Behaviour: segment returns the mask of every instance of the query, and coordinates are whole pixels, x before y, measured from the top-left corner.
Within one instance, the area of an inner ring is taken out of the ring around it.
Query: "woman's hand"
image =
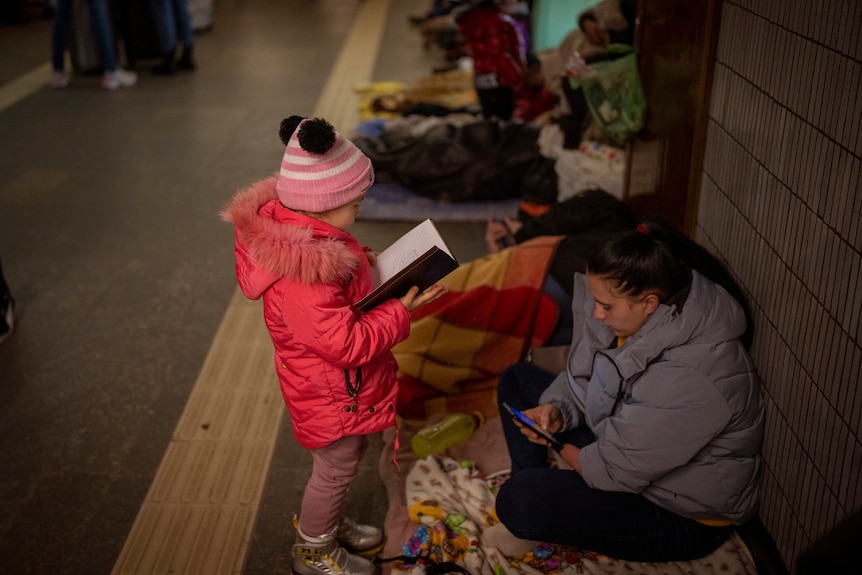
[[[437,299],[448,291],[446,287],[436,284],[420,293],[417,286],[411,287],[407,294],[399,299],[406,309],[410,312],[428,303]]]
[[[559,453],[564,461],[570,465],[576,472],[582,475],[582,471],[579,462],[579,456],[581,449],[572,444],[567,443]]]
[[[562,414],[556,406],[549,404],[544,404],[523,411],[523,414],[533,421],[540,427],[551,433],[554,433],[562,428],[563,423]],[[515,424],[519,427],[522,434],[530,441],[539,445],[550,446],[548,440],[542,437],[523,424],[515,417]]]
[[[485,239],[489,253],[496,253],[504,248],[515,244],[514,234],[522,227],[522,223],[507,217],[501,221],[489,219],[486,226]]]
[[[524,414],[537,423],[541,427],[552,433],[556,433],[562,429],[564,422],[562,414],[558,407],[552,404],[543,404],[524,411]]]
[[[587,65],[584,59],[579,52],[575,51],[569,58],[565,65],[565,76],[572,77],[578,79],[583,79],[595,75],[595,71]]]
[[[556,433],[562,429],[564,422],[561,411],[555,406],[551,404],[544,404],[524,411],[523,413],[535,422],[541,427],[552,433]],[[572,444],[566,443],[559,452],[563,460],[567,462],[575,471],[581,474],[581,469],[579,461],[580,448]],[[545,439],[539,436],[515,420],[521,431],[531,442],[546,446],[550,446],[549,442]]]
[[[375,252],[368,250],[369,251],[365,251],[366,256],[369,263],[372,267],[377,265],[377,255]]]

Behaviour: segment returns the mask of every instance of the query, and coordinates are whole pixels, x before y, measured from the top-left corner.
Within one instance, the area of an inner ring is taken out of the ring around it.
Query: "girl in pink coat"
[[[280,136],[286,147],[278,176],[262,180],[237,193],[221,214],[225,220],[235,225],[236,276],[243,293],[251,299],[263,298],[264,317],[275,348],[275,367],[297,441],[312,453],[313,471],[305,489],[293,552],[293,572],[303,575],[327,574],[333,561],[346,574],[375,574],[375,565],[366,558],[382,549],[382,530],[357,523],[341,515],[345,494],[367,446],[367,435],[389,427],[395,423],[396,363],[390,349],[410,334],[410,311],[439,297],[446,290],[438,285],[419,293],[416,287],[400,299],[390,299],[367,313],[353,311],[350,306],[372,291],[371,269],[376,257],[349,233],[367,189],[375,179],[370,159],[322,118],[304,119],[294,115],[281,123]]]

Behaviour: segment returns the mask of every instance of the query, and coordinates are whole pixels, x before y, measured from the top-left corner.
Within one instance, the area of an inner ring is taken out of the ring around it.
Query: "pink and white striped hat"
[[[361,196],[374,182],[374,170],[370,159],[353,143],[334,130],[331,124],[322,118],[304,119],[297,116],[292,116],[281,123],[280,136],[286,146],[277,183],[277,194],[282,204],[291,209],[319,213],[343,206]]]

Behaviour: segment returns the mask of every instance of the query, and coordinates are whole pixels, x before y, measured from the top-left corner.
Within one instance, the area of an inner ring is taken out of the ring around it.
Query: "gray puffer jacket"
[[[745,328],[744,312],[735,300],[721,287],[693,271],[692,286],[681,309],[661,304],[643,327],[619,348],[609,349],[615,336],[602,322],[592,317],[595,304],[583,275],[575,274],[573,305],[575,333],[566,371],[559,375],[542,396],[540,403],[552,403],[561,409],[567,430],[585,424],[593,430],[598,440],[582,449],[579,458],[583,476],[589,486],[601,490],[639,493],[659,506],[686,517],[702,520],[727,519],[738,525],[754,515],[758,505],[764,411],[756,369],[739,339]]]

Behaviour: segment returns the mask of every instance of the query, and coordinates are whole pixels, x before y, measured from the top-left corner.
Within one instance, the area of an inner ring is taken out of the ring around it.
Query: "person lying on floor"
[[[532,217],[522,211],[517,219],[488,220],[485,237],[489,253],[495,253],[506,247],[540,236],[563,236],[550,262],[544,291],[556,300],[561,310],[557,327],[548,342],[547,346],[566,345],[571,341],[572,327],[571,302],[575,272],[584,272],[587,258],[615,235],[634,226],[635,221],[627,205],[602,189],[588,189],[564,201],[550,204],[548,210],[538,216]],[[556,180],[550,184],[556,194]]]
[[[573,273],[585,271],[586,258],[615,235],[634,226],[636,222],[627,204],[600,188],[586,189],[563,201],[548,204],[547,210],[536,216],[531,216],[522,210],[517,219],[507,217],[499,220],[492,219],[487,222],[485,240],[489,253],[495,253],[508,246],[521,243],[534,237],[554,235],[565,236],[551,266],[551,274],[564,288],[570,300],[572,293]],[[556,178],[548,181],[551,192],[556,196]]]
[[[752,333],[744,296],[725,268],[704,249],[663,220],[651,219],[615,237],[587,259],[586,274],[575,274],[572,304],[574,333],[565,371],[555,375],[525,362],[511,366],[502,375],[497,388],[504,433],[512,463],[512,476],[500,489],[496,502],[500,521],[518,538],[573,546],[629,561],[686,561],[710,554],[725,541],[733,529],[755,515],[758,506],[764,412],[758,376],[746,351]],[[504,402],[521,411],[563,443],[558,455],[571,469],[550,467],[548,442],[515,422],[503,407]]]

